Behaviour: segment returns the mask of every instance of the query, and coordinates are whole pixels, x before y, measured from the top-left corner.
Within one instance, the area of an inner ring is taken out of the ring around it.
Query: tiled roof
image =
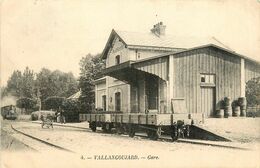
[[[152,33],[142,33],[130,32],[114,30],[117,35],[128,45],[131,46],[131,45],[136,46],[142,46],[157,47],[174,48],[178,48],[187,49],[205,45],[209,44],[213,44],[229,50],[231,50],[229,47],[223,44],[213,37],[202,37],[178,36],[168,35],[158,36]]]

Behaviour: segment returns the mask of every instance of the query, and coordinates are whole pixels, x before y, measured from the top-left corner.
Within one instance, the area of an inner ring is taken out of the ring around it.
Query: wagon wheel
[[[96,132],[96,124],[97,123],[93,122],[91,124],[90,122],[90,127],[93,132]]]
[[[147,135],[149,139],[152,139],[153,135],[153,131],[149,130],[147,130]]]
[[[171,136],[173,141],[174,141],[178,140],[178,136],[176,136],[172,134]]]
[[[122,134],[120,127],[116,127],[116,133],[120,135],[121,134]]]
[[[152,137],[151,135],[152,140],[158,140],[161,135],[161,131],[162,133],[161,128],[162,127],[158,127],[155,131],[152,131]]]
[[[159,139],[159,136],[157,132],[154,132],[153,135],[152,140],[156,140],[155,141]]]
[[[94,132],[96,132],[96,127],[91,127],[91,130]]]
[[[124,132],[124,128],[122,126],[118,124],[116,127],[116,130],[117,134],[123,134]]]
[[[108,133],[110,133],[112,128],[111,127],[109,123],[106,123],[105,127],[105,131]]]
[[[124,134],[128,132],[128,129],[125,123],[124,125],[123,123],[122,128],[122,133]]]
[[[129,134],[129,137],[134,137],[135,135],[135,130],[134,126],[130,126],[128,134]]]
[[[106,132],[106,129],[104,124],[102,124],[101,128],[103,132]]]
[[[178,125],[174,126],[174,130],[171,134],[172,140],[174,141],[178,140],[179,136],[179,128],[176,126]]]

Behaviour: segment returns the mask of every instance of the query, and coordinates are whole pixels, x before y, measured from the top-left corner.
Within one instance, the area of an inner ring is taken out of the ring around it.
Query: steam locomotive
[[[13,120],[17,119],[17,117],[16,106],[12,105],[9,105],[1,107],[1,114],[3,118],[4,119]]]

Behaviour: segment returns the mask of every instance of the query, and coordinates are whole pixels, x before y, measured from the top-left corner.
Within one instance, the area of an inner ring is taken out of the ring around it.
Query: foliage
[[[20,108],[25,109],[26,113],[29,109],[35,109],[36,107],[37,102],[36,101],[35,99],[27,98],[28,97],[24,97],[19,99],[16,101],[16,106]]]
[[[46,99],[53,96],[64,97],[68,97],[78,91],[78,83],[76,79],[71,72],[67,73],[62,72],[58,70],[52,71],[45,68],[41,69],[40,73],[35,73],[27,67],[23,72],[17,70],[13,72],[7,83],[6,87],[1,88],[1,97],[9,96],[14,96],[18,98],[23,98],[38,99],[37,105],[33,108],[39,107],[42,102]],[[29,105],[26,105],[27,110]]]
[[[255,106],[260,105],[260,77],[256,78],[254,78],[250,80],[246,83],[246,91],[247,105],[250,106]]]
[[[13,72],[13,73],[7,82],[7,86],[6,88],[8,93],[9,93],[13,96],[20,97],[24,97],[33,98],[35,94],[34,93],[34,79],[35,75],[34,72],[27,67],[26,68],[22,74],[22,72],[17,70]]]
[[[22,81],[21,86],[22,84],[22,88],[21,92],[23,97],[34,98],[35,96],[35,86],[34,79],[35,75],[34,72],[27,67],[26,68],[23,73],[22,77]]]
[[[0,98],[2,98],[8,96],[8,92],[6,87],[1,87],[0,89],[1,97]]]
[[[65,112],[78,112],[80,111],[79,106],[79,101],[75,100],[64,99],[66,100],[63,101],[62,108],[64,111]]]
[[[80,110],[79,101],[77,100],[71,100],[67,99],[65,100],[64,101],[62,107],[62,108],[64,112],[65,118],[66,116],[66,120],[67,122],[71,122],[75,121],[74,122],[79,120],[79,117],[78,119]]]
[[[44,68],[42,68],[40,72],[36,75],[36,80],[35,82],[39,92],[38,96],[42,99],[40,100],[44,100],[48,97],[53,96],[55,95],[51,94],[52,90],[49,85],[50,81],[51,81],[50,77],[52,72],[48,69]]]
[[[59,107],[62,107],[64,100],[65,102],[65,97],[61,97],[53,96],[51,97],[47,97],[49,98],[45,99],[43,103],[44,109],[49,110],[51,109],[56,111],[57,109],[58,111]]]
[[[22,97],[22,92],[21,94],[22,90],[22,75],[21,71],[16,70],[16,71],[13,72],[11,76],[7,82],[7,86],[6,89],[9,94],[13,96],[20,97]]]
[[[45,100],[47,98],[51,96],[68,97],[74,93],[78,91],[78,84],[76,79],[73,75],[72,73],[65,73],[58,70],[56,70],[52,72],[49,70],[45,68],[43,68],[37,75],[36,84],[39,89],[40,93],[40,96],[41,100]]]
[[[101,59],[100,54],[94,55],[88,54],[80,60],[80,73],[79,86],[81,89],[81,95],[79,99],[80,107],[82,112],[89,113],[92,109],[95,101],[94,84],[94,79],[95,79],[101,76],[101,70],[104,69],[105,65],[105,64],[104,60]]]

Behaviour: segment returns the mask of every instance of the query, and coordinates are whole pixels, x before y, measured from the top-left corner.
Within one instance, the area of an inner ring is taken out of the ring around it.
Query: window
[[[201,81],[201,83],[204,84],[215,84],[215,75],[213,74],[202,74],[200,75]]]
[[[102,98],[102,107],[105,112],[106,110],[106,95],[103,95]]]
[[[120,55],[117,55],[115,58],[115,63],[116,65],[120,64]]]
[[[201,82],[204,83],[205,83],[206,79],[205,81],[205,75],[201,75]]]

